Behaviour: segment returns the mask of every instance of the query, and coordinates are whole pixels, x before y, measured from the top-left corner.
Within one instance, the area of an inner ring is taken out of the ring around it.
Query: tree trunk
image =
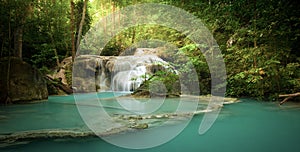
[[[256,4],[257,6],[256,1],[257,0],[254,0],[253,4],[254,8],[254,14],[253,27],[254,25],[253,30],[254,30],[253,41],[254,52],[253,59],[253,65],[255,69],[257,66],[257,53],[256,55],[257,47],[257,30],[256,25],[257,15]]]
[[[132,27],[132,36],[131,43],[134,44],[135,43],[136,31],[137,27]],[[137,20],[136,19],[138,18],[133,18],[133,24],[135,25]],[[134,10],[133,9],[134,17],[139,17],[136,15],[136,11]]]
[[[80,48],[79,47],[82,33],[82,30],[84,23],[86,12],[87,4],[88,0],[85,0],[84,2],[82,16],[79,27],[77,38],[76,49]]]
[[[70,18],[70,22],[71,26],[70,24],[71,39],[71,44],[72,50],[71,49],[72,58],[73,63],[74,61],[75,56],[76,52],[75,47],[75,42],[74,27],[74,5],[75,5],[73,1],[74,0],[70,0],[70,7],[71,11]]]
[[[100,5],[101,9],[102,12],[101,13],[102,16],[106,15],[103,10],[106,10],[105,6],[101,3],[101,7]],[[105,16],[103,25],[104,29],[104,34],[106,34],[106,18]]]
[[[22,61],[22,52],[23,40],[23,36],[24,26],[26,22],[26,18],[31,16],[33,8],[33,6],[32,2],[26,2],[22,4],[23,6],[17,11],[15,15],[16,15],[17,21],[16,19],[17,23],[16,26],[14,30],[14,45],[13,56],[20,58]]]
[[[134,44],[135,42],[135,37],[136,31],[134,26],[132,30],[132,35],[131,44]]]
[[[22,59],[22,45],[23,39],[22,41],[23,37],[23,25],[21,25],[15,29],[14,34],[14,52],[13,54],[14,56],[19,58]]]
[[[73,92],[72,88],[69,87],[63,84],[62,82],[56,83],[56,81],[52,78],[48,76],[45,76],[45,78],[49,80],[53,85],[59,88],[64,91],[64,92],[68,94],[72,94]]]
[[[9,104],[11,103],[10,92],[10,74],[11,62],[11,58],[9,55],[8,64],[7,70],[7,74],[6,77],[7,75],[6,82],[6,90],[7,88],[6,92],[7,92],[4,98],[4,103],[6,104],[4,105]]]
[[[55,42],[54,41],[52,33],[51,36],[50,34],[52,44],[54,48],[53,49],[56,61],[57,67],[60,67],[60,63],[58,55],[57,50],[55,46]]]
[[[6,92],[7,92],[5,96],[1,100],[1,96],[0,99],[0,103],[1,101],[2,100],[4,101],[4,104],[6,104],[10,103],[10,82],[9,84],[10,80],[10,76],[11,60],[11,39],[12,41],[11,35],[12,37],[11,32],[11,22],[10,22],[12,18],[11,13],[11,9],[9,9],[9,16],[8,29],[9,27],[8,32],[8,41],[9,45],[8,60],[7,70],[6,77],[6,84],[5,88],[7,89]],[[2,55],[1,56],[2,58]]]

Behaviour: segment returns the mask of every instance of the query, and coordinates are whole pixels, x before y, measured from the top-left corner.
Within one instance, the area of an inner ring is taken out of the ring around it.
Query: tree
[[[3,10],[3,14],[1,17],[1,23],[5,23],[2,26],[1,34],[2,43],[1,52],[1,56],[3,56],[6,52],[7,54],[5,55],[12,55],[21,59],[22,59],[23,43],[24,27],[25,29],[27,19],[32,13],[33,8],[33,4],[34,3],[29,0],[25,0],[21,1],[1,1],[1,6]],[[12,47],[11,43],[12,45],[13,43],[13,49]]]
[[[263,98],[276,98],[280,94],[289,94],[300,91],[300,53],[299,49],[300,39],[300,9],[296,2],[291,0],[286,1],[282,0],[272,1],[257,0],[253,1],[243,0],[238,1],[224,0],[205,1],[191,0],[189,2],[169,0],[142,0],[141,2],[155,2],[177,6],[200,18],[203,23],[207,26],[217,41],[225,59],[227,74],[227,96],[247,96]],[[71,54],[74,60],[81,39],[89,29],[93,18],[94,22],[114,11],[126,6],[138,3],[138,1],[110,0],[95,0],[90,2],[86,0],[40,0],[36,1],[28,0],[0,0],[1,11],[0,20],[0,42],[1,48],[0,57],[15,56],[45,71],[55,65],[59,66],[60,60]],[[197,71],[202,92],[209,93],[210,83],[210,77],[205,58],[196,46],[202,44],[194,44],[184,34],[169,28],[156,25],[139,25],[123,30],[107,44],[103,50],[101,55],[119,55],[124,50],[131,47],[144,40],[158,39],[175,44],[179,49],[165,56],[164,59],[170,58],[177,53],[184,53],[190,56],[191,61],[187,64],[192,64]],[[114,27],[122,22],[122,18],[128,14],[119,14],[114,18],[111,25],[104,21],[104,30],[102,34],[111,34],[106,26]],[[190,33],[193,31],[186,31],[183,33]],[[92,18],[88,12],[92,12]],[[149,44],[148,47],[156,47]]]
[[[87,5],[88,0],[84,0],[84,2],[82,10],[82,15],[81,20],[79,26],[78,32],[77,36],[78,34],[77,38],[76,49],[80,48],[79,47],[82,33],[83,26],[85,22],[86,13]]]
[[[76,50],[79,49],[80,43],[82,36],[83,35],[89,30],[91,22],[91,18],[88,11],[88,0],[82,0],[75,2],[72,0],[70,2],[70,21],[71,27],[70,25],[71,37],[71,41],[72,49],[71,51],[72,55],[72,59],[73,61],[76,55]]]
[[[70,0],[70,13],[71,11],[70,16],[70,22],[71,26],[70,24],[71,39],[71,44],[72,48],[71,50],[72,58],[73,63],[75,58],[76,52],[75,42],[74,27],[74,6],[75,8],[74,4],[75,5],[73,1],[74,0]]]

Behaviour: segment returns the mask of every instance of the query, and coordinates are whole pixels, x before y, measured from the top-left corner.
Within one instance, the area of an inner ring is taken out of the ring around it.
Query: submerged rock
[[[139,129],[147,129],[149,127],[147,123],[144,123],[140,124],[136,124],[130,127],[130,128]]]
[[[24,131],[12,133],[0,134],[0,148],[13,145],[30,142],[35,139],[59,139],[78,138],[99,137],[106,137],[108,136],[117,134],[132,130],[137,128],[131,128],[120,126],[122,127],[108,129],[107,131],[101,132],[96,133],[90,130],[76,128],[62,129],[50,129],[34,130]]]
[[[0,59],[0,74],[1,72],[0,79],[0,104],[6,104],[20,102],[26,102],[36,100],[40,100],[47,99],[48,97],[47,85],[45,80],[40,72],[27,63],[15,57],[8,58],[4,58]]]

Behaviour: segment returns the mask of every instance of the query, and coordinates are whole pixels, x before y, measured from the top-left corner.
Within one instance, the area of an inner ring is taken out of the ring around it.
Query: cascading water
[[[126,56],[108,57],[104,57],[100,56],[98,59],[99,65],[97,78],[98,78],[99,87],[99,91],[112,91],[131,92],[138,88],[147,78],[147,76],[153,73],[153,65],[161,65],[166,68],[167,68],[168,63],[163,60],[157,56],[152,54],[138,54],[136,55]]]
[[[95,90],[99,92],[113,91],[124,92],[131,92],[135,90],[146,80],[157,71],[164,70],[170,70],[176,72],[168,63],[156,55],[156,52],[152,53],[152,50],[140,51],[143,49],[137,49],[134,55],[120,56],[108,56],[86,55],[82,55],[76,58],[75,66],[77,67],[77,72],[73,74],[73,86],[77,92],[94,92]]]
[[[117,58],[114,65],[113,72],[111,80],[111,89],[114,91],[123,91],[127,92],[129,91],[133,91],[139,87],[147,77],[147,75],[151,73],[152,72],[150,68],[153,65],[160,63],[167,63],[158,57],[154,55],[147,55],[145,56],[122,56]]]
[[[113,76],[112,80],[111,87],[113,91],[126,91],[124,92],[132,91],[136,89],[141,85],[143,81],[142,76],[144,76],[146,73],[146,68],[145,66],[141,66],[137,67],[133,66],[130,70],[120,71]]]
[[[105,70],[99,70],[101,69],[105,69],[105,66],[103,62],[100,62],[100,69],[98,69],[101,73],[99,75],[99,82],[98,80],[99,86],[101,89],[100,91],[104,91],[109,89],[106,84],[107,84],[109,80],[108,79],[106,75]]]

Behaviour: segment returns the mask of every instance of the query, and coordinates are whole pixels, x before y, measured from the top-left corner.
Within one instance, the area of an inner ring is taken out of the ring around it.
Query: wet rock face
[[[41,73],[25,62],[24,62],[17,58],[11,57],[10,59],[6,58],[0,59],[0,71],[1,75],[0,76],[0,103],[3,104],[13,103],[20,102],[26,102],[36,100],[40,100],[47,99],[48,97],[47,85],[45,80],[41,74]]]
[[[76,92],[84,92],[107,91],[134,91],[147,79],[148,75],[151,75],[157,71],[169,68],[168,63],[164,61],[160,58],[154,55],[132,56],[103,56],[87,55],[83,55],[76,58],[73,69],[73,86]]]
[[[113,60],[114,57],[97,56],[91,55],[86,55],[84,56],[80,56],[76,58],[74,63],[73,66],[73,70],[72,85],[75,92],[94,92],[100,90],[109,90],[110,81],[105,80],[110,78],[110,67],[105,65],[109,65],[108,61]]]

